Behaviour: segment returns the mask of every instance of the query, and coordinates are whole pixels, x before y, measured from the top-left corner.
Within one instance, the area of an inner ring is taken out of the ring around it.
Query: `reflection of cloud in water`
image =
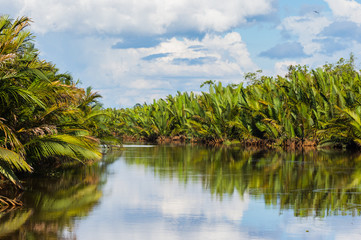
[[[118,161],[112,165],[111,172],[116,173],[108,177],[107,184],[104,191],[105,197],[100,205],[89,218],[80,223],[76,234],[78,239],[185,239],[241,239],[246,238],[239,231],[240,222],[249,202],[248,194],[243,196],[243,201],[236,193],[231,196],[224,195],[222,201],[211,195],[208,191],[203,189],[201,182],[184,185],[175,178],[166,180],[155,177],[153,172],[138,165],[126,166],[124,161]]]
[[[174,187],[173,184],[165,186],[157,195],[162,195],[162,201],[159,202],[162,212],[165,216],[176,217],[180,217],[186,215],[201,216],[207,219],[225,219],[235,221],[240,221],[242,218],[243,211],[247,209],[249,198],[248,194],[245,194],[242,202],[239,197],[239,196],[235,194],[231,196],[225,197],[224,202],[221,202],[216,199],[212,199],[209,192],[199,191],[202,187],[200,183],[193,186],[187,186],[187,189],[191,189],[192,193],[186,192],[184,188],[179,189]],[[180,184],[176,179],[175,182],[179,186]]]
[[[278,205],[265,205],[265,199],[259,195],[245,193],[241,199],[235,190],[233,195],[223,194],[221,202],[219,195],[211,194],[209,189],[205,189],[200,181],[202,174],[196,177],[188,175],[188,180],[177,180],[178,173],[170,171],[162,175],[151,167],[142,165],[148,162],[141,159],[141,164],[127,165],[122,159],[112,164],[110,170],[113,174],[108,176],[107,183],[104,190],[105,196],[97,209],[86,219],[79,223],[76,233],[78,239],[154,239],[158,240],[167,239],[173,240],[184,239],[291,239],[361,239],[361,218],[349,216],[329,216],[324,218],[314,217],[295,217],[294,209],[284,208],[280,210]],[[154,156],[148,161],[157,161]]]

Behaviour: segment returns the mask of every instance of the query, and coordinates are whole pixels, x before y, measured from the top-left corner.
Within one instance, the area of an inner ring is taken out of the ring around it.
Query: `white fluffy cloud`
[[[101,1],[97,0],[80,0],[76,1],[68,0],[55,0],[41,1],[41,3],[37,0],[16,0],[18,8],[16,14],[23,15],[28,15],[34,19],[35,23],[33,28],[36,32],[45,33],[51,31],[76,31],[82,33],[96,32],[113,34],[131,32],[157,34],[162,34],[168,31],[180,30],[183,31],[225,31],[242,23],[246,22],[246,18],[254,16],[267,14],[273,11],[272,1],[266,0],[228,0],[224,1],[212,0],[201,0],[197,1],[189,0],[156,0],[152,1],[144,0],[105,0]]]
[[[129,106],[156,98],[163,97],[178,90],[183,91],[197,90],[202,82],[210,79],[217,80],[222,80],[227,83],[234,82],[239,82],[243,73],[256,70],[257,66],[252,61],[246,46],[239,33],[232,32],[222,36],[208,33],[203,39],[173,38],[167,39],[153,47],[118,49],[111,48],[119,39],[98,39],[90,38],[81,45],[87,67],[80,75],[81,79],[87,79],[94,88],[103,91],[105,102],[108,96],[118,96],[117,102],[123,106]],[[122,94],[115,94],[115,92],[122,92]]]
[[[348,20],[356,23],[361,24],[361,4],[357,2],[354,0],[325,0],[328,4],[333,13],[336,17],[344,18]]]
[[[155,47],[147,48],[110,50],[108,57],[103,64],[103,68],[110,68],[110,71],[119,74],[116,78],[120,77],[130,69],[133,69],[139,75],[147,76],[180,77],[207,76],[221,76],[240,75],[244,69],[250,70],[255,68],[255,64],[252,62],[245,44],[238,33],[229,33],[224,36],[214,35],[207,35],[202,39],[191,40],[186,38],[181,39],[173,38],[166,40]],[[122,62],[128,66],[119,68],[119,63],[113,66],[106,61],[113,62],[114,58],[118,58],[118,63]],[[156,56],[148,61],[147,57]]]
[[[45,1],[33,0],[16,0],[12,1],[0,0],[0,5],[4,6],[2,14],[7,13],[13,17],[25,15],[33,19],[32,30],[37,36],[37,45],[45,58],[61,66],[61,71],[70,71],[87,86],[91,86],[102,94],[105,106],[119,107],[132,106],[137,103],[148,102],[155,98],[164,97],[177,91],[199,91],[200,84],[208,79],[221,80],[227,83],[240,81],[243,72],[256,70],[257,66],[253,63],[246,45],[239,34],[231,31],[235,27],[247,22],[248,18],[271,14],[274,10],[274,0],[228,0],[224,1],[212,0],[156,0],[152,1],[142,0],[80,0],[76,1],[64,0],[49,0]],[[115,47],[123,41],[129,45],[117,48]],[[134,37],[141,45],[132,45]]]
[[[342,40],[342,37],[347,37],[347,31],[350,31],[350,28],[344,28],[342,33],[337,37],[328,36],[325,32],[326,29],[333,28],[333,24],[337,23],[350,22],[361,24],[361,4],[353,0],[324,0],[328,5],[332,12],[322,12],[318,13],[312,12],[302,16],[291,16],[284,18],[278,28],[281,31],[287,34],[290,39],[295,40],[301,44],[306,55],[307,56],[292,61],[285,59],[274,63],[274,70],[275,74],[284,75],[287,71],[287,64],[294,64],[307,65],[313,68],[322,66],[327,62],[332,63],[336,62],[339,58],[347,58],[351,52],[357,55],[361,54],[360,44],[358,43],[359,39],[353,39]],[[349,37],[351,38],[356,36],[350,32]],[[341,31],[338,29],[334,29],[334,31]]]
[[[312,15],[298,16],[294,16],[288,17],[283,20],[281,24],[278,28],[281,30],[286,31],[291,34],[297,36],[298,40],[302,45],[306,54],[312,54],[320,49],[320,43],[313,41],[318,38],[318,34],[326,27],[333,22],[324,16],[320,16],[313,14]]]

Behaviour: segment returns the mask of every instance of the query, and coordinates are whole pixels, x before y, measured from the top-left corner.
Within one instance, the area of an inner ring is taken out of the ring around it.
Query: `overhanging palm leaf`
[[[42,137],[38,137],[25,144],[25,148],[29,151],[33,153],[38,159],[53,157],[67,157],[71,159],[77,160],[83,163],[87,161],[100,159],[101,155],[98,149],[98,145],[94,138],[87,136],[73,136],[62,134],[64,135],[55,135]]]
[[[24,157],[21,155],[15,152],[5,148],[1,147],[0,148],[0,160],[7,163],[10,166],[20,171],[27,171],[31,172],[32,170],[31,166],[26,162]]]
[[[0,157],[0,174],[5,177],[5,178],[9,180],[15,185],[20,188],[22,188],[22,186],[19,180],[15,174],[12,168],[8,163],[9,162],[3,161]]]

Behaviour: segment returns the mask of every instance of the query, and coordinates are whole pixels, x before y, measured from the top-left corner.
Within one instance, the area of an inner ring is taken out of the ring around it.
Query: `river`
[[[237,147],[209,148],[204,146],[150,145],[125,145],[124,151],[106,153],[103,161],[94,165],[55,173],[50,178],[36,177],[26,179],[25,186],[27,190],[18,196],[25,205],[21,208],[0,211],[0,239],[6,239],[152,239],[156,240],[189,239],[361,239],[361,155],[335,151],[285,152],[276,150],[244,149]]]

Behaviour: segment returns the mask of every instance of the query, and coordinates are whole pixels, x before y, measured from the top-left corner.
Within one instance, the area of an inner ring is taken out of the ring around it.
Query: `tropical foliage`
[[[39,51],[34,47],[32,34],[25,29],[31,23],[30,19],[23,17],[13,20],[3,15],[0,19],[0,146],[0,178],[9,180],[21,188],[21,185],[16,173],[21,172],[27,172],[72,161],[77,161],[84,163],[99,159],[101,155],[99,151],[99,141],[96,137],[98,130],[103,127],[102,123],[105,116],[98,101],[101,96],[89,88],[85,90],[78,87],[70,75],[62,73],[51,63],[39,58]]]
[[[341,59],[335,64],[326,64],[321,68],[309,70],[307,66],[290,66],[288,74],[284,77],[279,76],[275,77],[259,76],[260,72],[252,74],[246,74],[246,84],[232,84],[224,86],[219,82],[207,81],[202,85],[209,85],[209,91],[199,94],[178,92],[175,96],[169,96],[164,99],[156,100],[151,104],[136,105],[132,108],[116,110],[117,118],[124,125],[119,125],[118,134],[129,136],[134,136],[148,140],[161,140],[168,137],[180,137],[207,142],[223,142],[236,140],[266,144],[290,146],[323,145],[331,144],[342,146],[359,146],[361,142],[361,81],[359,72],[354,68],[354,58],[352,54],[349,60]]]

